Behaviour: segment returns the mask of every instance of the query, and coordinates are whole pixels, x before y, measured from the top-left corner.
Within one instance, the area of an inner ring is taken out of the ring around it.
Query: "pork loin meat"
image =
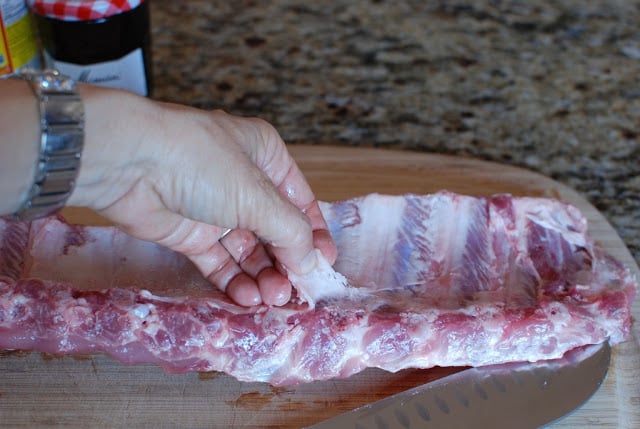
[[[512,361],[532,361],[557,358],[573,347],[607,341],[616,344],[628,335],[631,323],[630,307],[638,286],[630,271],[604,252],[588,237],[586,220],[576,208],[555,200],[499,195],[483,199],[443,192],[431,195],[369,196],[340,202],[320,204],[340,253],[334,268],[325,263],[310,275],[290,278],[298,290],[292,301],[283,307],[240,308],[206,282],[186,258],[158,246],[129,237],[117,228],[70,225],[58,216],[26,224],[0,221],[0,348],[34,350],[57,354],[107,353],[124,363],[155,363],[170,372],[222,371],[245,381],[264,381],[276,385],[290,385],[351,375],[371,366],[393,371],[438,366],[477,366]]]

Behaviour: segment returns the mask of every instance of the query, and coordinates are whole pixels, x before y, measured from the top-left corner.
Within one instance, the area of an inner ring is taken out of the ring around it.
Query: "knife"
[[[456,428],[536,428],[555,421],[581,405],[596,392],[606,375],[610,360],[610,346],[606,343],[582,347],[569,351],[560,359],[531,363],[511,363],[468,369],[400,393],[310,426],[308,429],[340,429],[344,428],[365,429]]]

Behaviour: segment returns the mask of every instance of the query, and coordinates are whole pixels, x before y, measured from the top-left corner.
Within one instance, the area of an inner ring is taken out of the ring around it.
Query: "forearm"
[[[16,80],[0,79],[0,215],[6,215],[14,213],[26,198],[34,179],[40,137],[39,116],[37,103],[33,93],[27,82]]]

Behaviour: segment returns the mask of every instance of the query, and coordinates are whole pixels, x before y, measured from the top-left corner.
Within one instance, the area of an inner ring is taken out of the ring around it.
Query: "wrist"
[[[39,136],[38,117],[38,108],[28,83],[20,80],[5,79],[0,81],[0,130],[0,160],[12,160],[4,163],[0,173],[0,215],[15,213],[26,198],[33,181],[38,153],[37,144]]]
[[[79,91],[85,107],[85,143],[82,162],[75,189],[68,201],[69,205],[86,207],[96,210],[100,210],[112,204],[131,188],[144,174],[150,160],[145,142],[152,126],[154,104],[148,99],[128,92],[89,85],[79,85]]]
[[[35,97],[39,113],[38,127],[40,132],[39,139],[35,139],[37,151],[35,172],[32,184],[17,210],[13,214],[14,219],[29,220],[50,215],[56,212],[65,205],[74,187],[78,173],[84,138],[84,110],[74,81],[54,70],[37,71],[29,69],[21,72],[15,76],[28,82]]]

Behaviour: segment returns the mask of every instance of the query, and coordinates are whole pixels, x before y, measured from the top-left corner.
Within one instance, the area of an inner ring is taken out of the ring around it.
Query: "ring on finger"
[[[228,228],[223,231],[218,240],[218,241],[222,241],[233,229],[232,228]]]

